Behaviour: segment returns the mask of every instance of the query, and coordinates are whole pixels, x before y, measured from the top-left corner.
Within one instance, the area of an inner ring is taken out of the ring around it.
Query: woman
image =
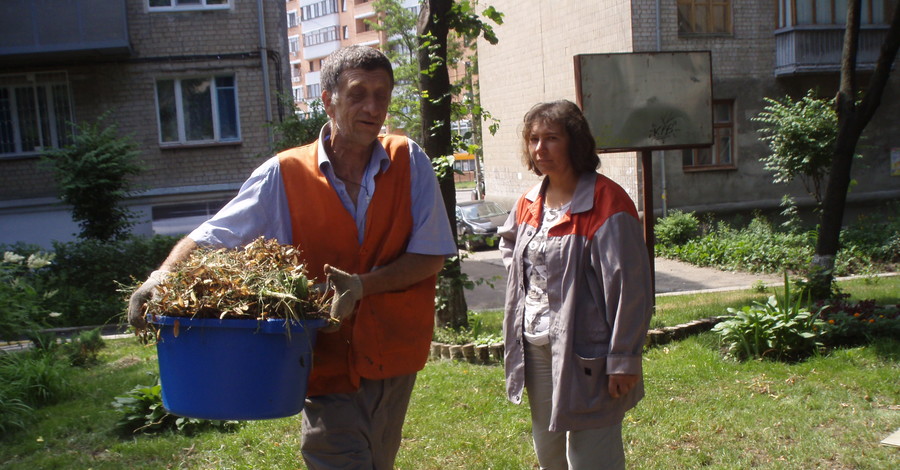
[[[508,399],[521,404],[524,386],[529,396],[535,449],[541,469],[620,469],[625,467],[621,430],[623,415],[643,397],[641,353],[652,310],[652,290],[649,262],[635,205],[621,187],[595,171],[599,165],[594,139],[580,109],[568,100],[535,105],[524,117],[523,140],[523,164],[543,180],[520,198],[500,232],[500,250],[509,273],[504,317],[505,362]]]

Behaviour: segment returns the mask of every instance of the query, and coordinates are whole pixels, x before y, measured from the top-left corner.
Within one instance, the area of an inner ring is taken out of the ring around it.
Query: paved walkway
[[[686,293],[696,291],[729,290],[746,289],[761,281],[767,285],[782,284],[783,278],[779,275],[727,272],[711,268],[703,268],[677,261],[660,258],[655,258],[655,285],[657,295],[666,295]],[[467,252],[467,256],[463,261],[462,270],[474,281],[481,279],[488,281],[465,293],[469,309],[475,311],[501,309],[504,301],[506,282],[506,271],[502,264],[499,252],[496,248]]]

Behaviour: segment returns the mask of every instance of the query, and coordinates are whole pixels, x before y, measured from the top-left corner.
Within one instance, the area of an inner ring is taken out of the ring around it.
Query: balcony
[[[839,25],[799,25],[775,31],[776,53],[775,76],[789,76],[805,74],[840,72],[841,60],[845,28]],[[865,26],[860,29],[857,70],[873,70],[879,54],[881,45],[887,33],[887,26]]]
[[[3,13],[0,17],[0,63],[7,65],[40,65],[63,61],[85,61],[127,56],[130,52],[130,48],[126,10],[126,0],[70,0],[65,2],[53,0],[3,0]]]

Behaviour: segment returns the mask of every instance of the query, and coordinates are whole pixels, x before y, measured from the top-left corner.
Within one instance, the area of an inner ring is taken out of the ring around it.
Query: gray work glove
[[[361,280],[359,276],[354,274],[352,275],[326,264],[324,268],[328,283],[334,291],[331,308],[331,316],[338,324],[342,321],[352,316],[355,312],[356,303],[363,297],[363,288]]]
[[[159,285],[163,283],[170,272],[166,270],[157,270],[152,272],[146,281],[133,292],[129,300],[128,313],[128,322],[139,331],[146,329],[147,324],[144,313],[144,304],[151,299]]]

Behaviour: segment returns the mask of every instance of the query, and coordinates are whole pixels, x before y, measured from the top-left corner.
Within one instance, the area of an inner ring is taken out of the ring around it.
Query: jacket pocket
[[[604,402],[609,402],[608,387],[608,377],[606,373],[606,357],[585,358],[575,354],[570,384],[566,387],[568,398],[566,407],[573,413],[585,413],[600,410]]]

